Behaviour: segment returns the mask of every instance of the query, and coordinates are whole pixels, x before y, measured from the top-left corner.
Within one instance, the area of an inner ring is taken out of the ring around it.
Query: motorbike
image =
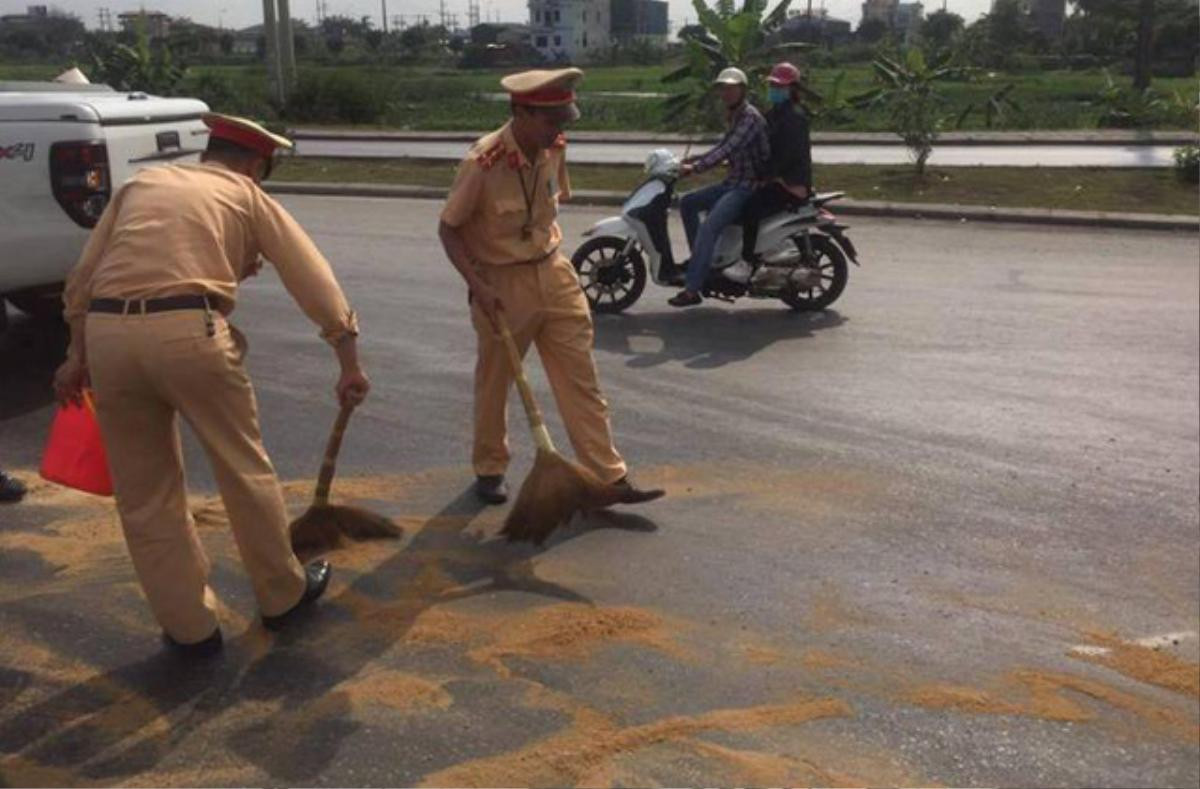
[[[841,192],[822,193],[762,221],[755,251],[758,263],[742,259],[742,229],[740,223],[730,224],[718,240],[711,269],[702,291],[703,296],[731,302],[739,298],[779,299],[795,310],[812,311],[825,309],[840,297],[848,280],[847,257],[858,266],[857,251],[845,232],[849,228],[824,207],[845,195]],[[675,264],[667,225],[682,161],[671,151],[658,148],[650,153],[644,166],[648,178],[635,188],[623,204],[620,215],[604,218],[582,234],[587,239],[575,252],[571,259],[593,312],[618,314],[633,305],[641,296],[648,281],[667,287],[679,287],[684,268]]]

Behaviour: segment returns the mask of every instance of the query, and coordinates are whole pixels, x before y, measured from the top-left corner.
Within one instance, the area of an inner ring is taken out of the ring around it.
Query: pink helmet
[[[780,62],[773,67],[768,77],[768,83],[772,85],[783,86],[788,86],[799,82],[801,78],[800,70],[795,66],[788,62]]]

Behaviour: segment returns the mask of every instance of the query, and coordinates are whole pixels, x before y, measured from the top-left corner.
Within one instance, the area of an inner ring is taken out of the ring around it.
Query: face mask
[[[772,85],[768,86],[767,99],[770,104],[781,104],[790,100],[790,91],[785,87]]]

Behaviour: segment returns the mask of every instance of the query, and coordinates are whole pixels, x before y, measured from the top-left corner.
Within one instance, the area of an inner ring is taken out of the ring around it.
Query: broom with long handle
[[[344,433],[354,409],[354,405],[344,405],[340,409],[328,440],[312,503],[306,512],[292,523],[289,530],[293,549],[298,555],[306,557],[316,555],[342,546],[345,537],[355,541],[399,538],[403,531],[390,519],[358,507],[329,504],[329,494]]]
[[[500,533],[510,541],[525,541],[540,545],[555,528],[569,520],[576,511],[598,509],[616,503],[617,497],[612,486],[604,483],[591,471],[562,457],[556,450],[525,374],[520,354],[504,317],[497,312],[496,321],[514,372],[516,382],[537,450],[534,464],[522,487]]]

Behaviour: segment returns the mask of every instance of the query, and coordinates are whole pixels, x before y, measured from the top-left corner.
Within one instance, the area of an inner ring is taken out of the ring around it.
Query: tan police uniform
[[[477,141],[461,164],[440,220],[459,230],[481,278],[497,290],[506,317],[522,355],[532,342],[536,346],[577,457],[608,483],[624,478],[627,467],[613,444],[606,400],[601,396],[592,351],[594,333],[588,304],[572,264],[559,250],[563,235],[556,220],[559,201],[570,197],[565,140],[560,137],[553,147],[540,151],[535,161],[528,161],[514,139],[510,123]],[[479,476],[503,475],[510,460],[506,423],[507,399],[514,376],[501,339],[477,304],[470,311],[479,342],[475,378],[474,471]],[[575,68],[551,72],[530,72],[505,79],[514,101],[551,106],[560,104],[582,72]]]
[[[233,532],[263,615],[276,617],[295,606],[305,589],[305,573],[290,548],[282,489],[261,440],[255,395],[242,363],[245,343],[225,318],[234,308],[238,283],[257,266],[260,253],[274,265],[285,287],[330,343],[357,332],[356,320],[326,260],[289,213],[247,177],[216,163],[164,166],[141,170],[116,194],[95,229],[65,288],[66,318],[84,329],[86,353],[124,534],[138,576],[156,618],[170,637],[189,644],[208,638],[217,627],[214,596],[207,584],[209,567],[188,508],[177,415],[190,423],[211,463]],[[141,314],[139,301],[124,305],[121,313],[97,312],[102,300],[153,300],[205,295],[212,306]]]

